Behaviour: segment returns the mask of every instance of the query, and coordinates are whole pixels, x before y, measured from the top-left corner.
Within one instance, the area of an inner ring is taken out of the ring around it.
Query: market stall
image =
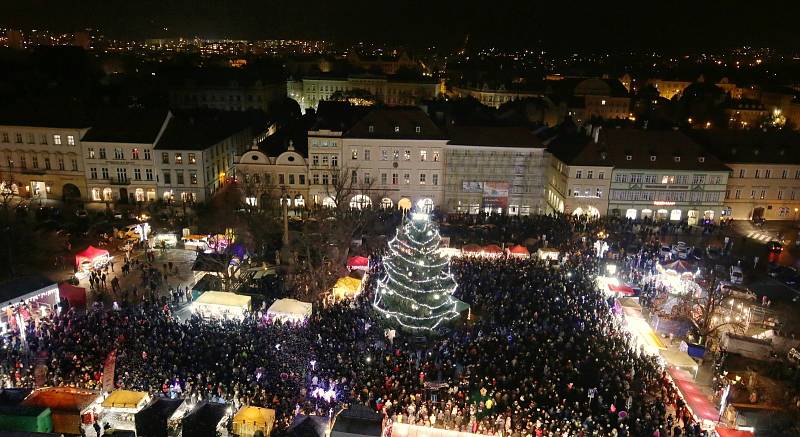
[[[85,308],[87,299],[85,288],[74,286],[66,282],[58,283],[58,290],[59,298],[68,301],[70,307],[75,308]]]
[[[151,239],[151,248],[157,249],[166,248],[176,248],[177,246],[178,238],[176,234],[172,233],[157,233],[154,238]]]
[[[0,407],[0,430],[7,432],[11,431],[37,433],[47,433],[52,431],[52,424],[51,411],[49,408],[37,407],[30,407],[18,405],[4,405]],[[1,431],[0,435],[5,435]]]
[[[530,256],[530,253],[528,249],[524,246],[518,245],[513,245],[515,246],[511,246],[508,250],[510,255],[516,257],[526,258]]]
[[[273,320],[289,321],[294,322],[302,322],[308,319],[312,313],[312,305],[313,304],[292,299],[285,298],[277,300],[270,306],[267,312],[267,317]]]
[[[288,437],[326,437],[329,425],[329,418],[326,416],[322,416],[298,414],[293,419],[287,431]]]
[[[99,392],[69,387],[49,387],[35,390],[23,401],[22,406],[49,408],[51,412],[53,431],[57,433],[72,434],[80,434],[81,424],[85,423],[89,424],[94,422],[95,418],[91,406],[99,399]]]
[[[114,390],[101,404],[103,409],[101,413],[103,422],[108,423],[114,430],[135,430],[135,415],[150,401],[150,397],[148,393],[125,390]]]
[[[275,410],[251,406],[243,406],[235,415],[232,421],[233,432],[240,437],[253,437],[259,431],[263,432],[263,436],[269,436],[273,427],[275,420]]]
[[[159,397],[134,415],[137,435],[152,437],[168,437],[168,421],[173,414],[177,411],[183,402],[181,399],[168,399]]]
[[[503,249],[499,246],[494,244],[490,244],[483,247],[481,251],[481,255],[492,257],[497,257],[503,255]]]
[[[363,405],[355,404],[341,412],[335,419],[330,433],[330,437],[380,437],[383,433],[383,416]]]
[[[537,255],[540,260],[545,260],[556,261],[560,258],[560,253],[558,250],[549,248],[541,248],[537,250]]]
[[[202,317],[230,319],[240,319],[244,318],[245,313],[251,309],[251,302],[252,298],[248,296],[225,292],[215,291],[207,291],[200,296],[196,301],[192,303],[192,311]]]
[[[348,259],[347,264],[347,268],[350,270],[363,270],[365,271],[369,269],[369,259],[365,257],[361,256],[353,256]]]
[[[227,407],[225,404],[202,401],[197,404],[193,409],[183,416],[181,423],[182,425],[182,435],[196,437],[216,437],[218,430],[222,428],[224,420],[227,415]]]
[[[352,298],[358,295],[362,290],[363,281],[356,278],[349,276],[347,277],[342,277],[337,281],[332,290],[332,294],[335,300],[342,300],[346,298]]]
[[[480,246],[476,244],[468,244],[464,246],[463,245],[462,252],[464,255],[478,255],[481,251],[482,250],[481,246]]]
[[[58,285],[47,278],[39,276],[28,276],[5,282],[0,285],[0,333],[4,333],[10,330],[18,330],[27,326],[27,324],[49,314],[55,309],[58,302]],[[21,329],[23,333],[22,337],[24,342],[24,329]]]
[[[84,250],[75,255],[76,267],[80,270],[87,270],[99,267],[107,263],[111,258],[108,251],[104,249],[100,249],[90,245]]]

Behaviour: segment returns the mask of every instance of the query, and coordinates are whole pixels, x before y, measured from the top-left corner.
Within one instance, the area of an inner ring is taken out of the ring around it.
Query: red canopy
[[[756,435],[750,431],[746,431],[729,428],[724,428],[717,425],[716,430],[720,437],[753,437]]]
[[[491,244],[489,245],[488,245],[483,248],[483,252],[491,254],[499,254],[503,253],[503,251],[501,247],[497,245]]]
[[[367,269],[369,264],[368,258],[361,256],[353,256],[348,259],[347,266],[352,269]]]
[[[108,256],[109,252],[106,250],[97,248],[90,246],[83,251],[76,254],[76,266],[80,267],[83,262],[87,262],[91,263],[97,258],[103,256]]]
[[[520,255],[530,255],[530,254],[527,248],[523,246],[519,245],[516,245],[509,248],[509,252],[513,254]]]
[[[466,244],[462,249],[463,252],[467,252],[476,253],[481,251],[481,247],[479,245],[475,244]]]
[[[623,284],[617,285],[616,286],[609,283],[608,286],[609,290],[616,293],[620,293],[626,295],[631,296],[635,294],[635,290],[632,288],[628,286]]]
[[[58,283],[59,293],[59,297],[68,301],[71,307],[86,307],[86,293],[85,288],[74,286],[66,282]]]

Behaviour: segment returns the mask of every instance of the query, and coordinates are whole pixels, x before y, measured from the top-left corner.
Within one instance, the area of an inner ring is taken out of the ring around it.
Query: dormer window
[[[656,155],[650,155],[650,161],[652,162],[656,161]]]
[[[632,155],[628,154],[626,156],[626,160],[629,161],[633,160],[632,159]]]
[[[417,125],[416,127],[415,125],[415,132],[417,133],[421,133],[421,126]]]
[[[703,163],[705,162],[705,157],[703,156],[699,156],[698,158],[698,162]]]
[[[400,132],[400,128],[399,125],[395,125],[394,127],[394,131],[395,133],[399,133]]]
[[[600,153],[600,156],[602,160],[606,160],[607,158],[607,153],[604,151]]]
[[[374,133],[374,126],[373,124],[369,124],[368,127],[368,132],[370,133]]]
[[[674,161],[677,162],[675,163],[680,162],[681,158],[680,156],[674,156]]]

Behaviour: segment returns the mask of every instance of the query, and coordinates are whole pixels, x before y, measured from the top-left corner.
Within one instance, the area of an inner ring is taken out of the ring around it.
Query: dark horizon
[[[747,46],[795,49],[800,38],[800,29],[791,22],[800,10],[800,5],[793,4],[767,9],[757,9],[751,1],[732,0],[723,4],[709,2],[699,5],[684,1],[644,6],[597,3],[582,5],[573,2],[553,4],[500,0],[490,4],[471,2],[408,0],[394,4],[351,0],[336,2],[313,0],[302,2],[283,0],[262,1],[250,0],[144,0],[121,2],[94,0],[31,0],[0,5],[0,25],[7,27],[36,28],[67,32],[89,27],[99,28],[109,37],[135,39],[200,35],[207,38],[256,39],[321,39],[347,44],[361,41],[386,43],[421,48],[433,46],[448,48],[460,47],[468,33],[472,47],[575,49],[692,50]]]

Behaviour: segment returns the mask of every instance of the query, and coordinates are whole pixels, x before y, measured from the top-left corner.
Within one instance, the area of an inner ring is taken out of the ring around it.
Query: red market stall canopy
[[[474,244],[466,244],[462,249],[463,252],[468,253],[477,253],[481,252],[482,249],[480,245]]]
[[[716,430],[720,437],[755,437],[754,433],[750,431],[740,430],[729,428],[725,428],[717,425]]]
[[[93,263],[95,259],[103,256],[108,257],[110,253],[106,250],[97,248],[90,245],[88,248],[83,251],[76,254],[76,266],[80,267],[84,262]]]
[[[663,265],[664,270],[673,270],[679,274],[687,273],[691,273],[695,270],[689,262],[682,260],[679,260]]]
[[[497,245],[492,244],[485,246],[482,251],[485,253],[490,254],[502,254],[503,252],[502,248]]]
[[[514,255],[525,256],[529,256],[530,254],[527,248],[523,246],[520,245],[516,245],[509,248],[509,252]]]
[[[614,285],[612,283],[608,283],[608,287],[611,292],[615,293],[619,293],[627,296],[631,296],[635,295],[635,290],[632,288],[624,284]]]
[[[352,270],[354,269],[359,270],[367,270],[369,265],[369,259],[365,257],[361,256],[354,256],[349,258],[347,263],[347,267]]]
[[[69,303],[70,307],[77,307],[82,308],[86,306],[86,292],[85,288],[74,286],[66,282],[58,283],[59,295],[60,299],[66,299]]]

